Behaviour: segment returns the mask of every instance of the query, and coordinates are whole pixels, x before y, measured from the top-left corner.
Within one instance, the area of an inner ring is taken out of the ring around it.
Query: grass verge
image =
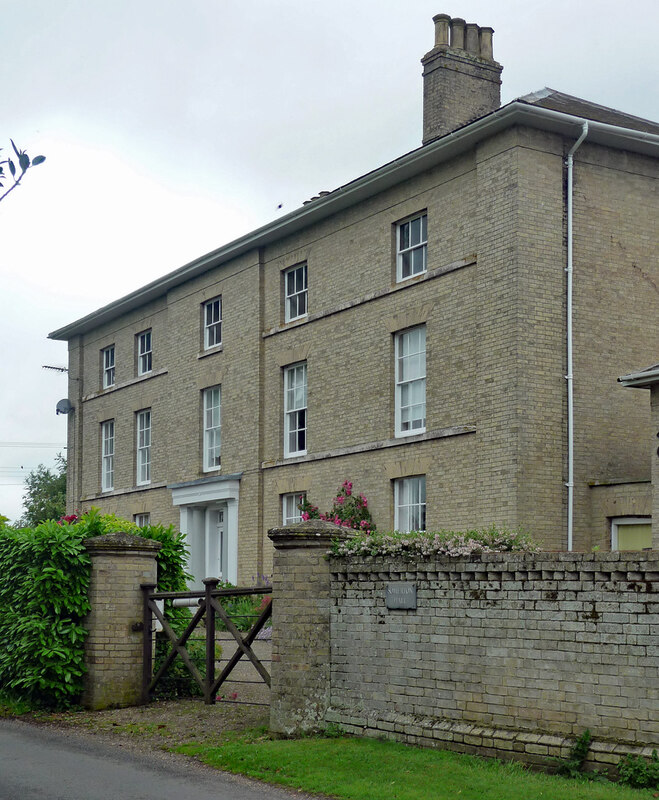
[[[659,796],[651,791],[635,790],[613,784],[572,780],[529,771],[517,763],[503,763],[437,750],[416,748],[388,741],[347,737],[311,737],[294,740],[272,739],[264,728],[226,737],[218,747],[192,743],[175,748],[176,752],[190,755],[211,766],[250,777],[304,791],[349,800],[491,800],[643,800]]]

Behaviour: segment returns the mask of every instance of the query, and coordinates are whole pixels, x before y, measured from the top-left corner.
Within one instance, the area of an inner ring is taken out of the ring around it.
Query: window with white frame
[[[399,333],[395,337],[395,436],[405,436],[423,433],[426,427],[426,326],[422,325]]]
[[[136,413],[136,481],[137,485],[142,485],[149,484],[151,480],[151,410],[147,409]]]
[[[114,419],[101,423],[101,490],[105,492],[113,490],[114,486]]]
[[[284,457],[305,455],[307,448],[307,362],[301,362],[285,368],[284,373]]]
[[[406,279],[426,272],[427,266],[427,213],[422,213],[398,224],[396,231],[397,255],[397,281],[402,281]]]
[[[102,366],[102,388],[105,389],[114,386],[115,382],[115,349],[114,344],[101,350]]]
[[[220,385],[203,390],[203,471],[218,470],[221,465],[221,390]]]
[[[137,335],[137,365],[138,375],[143,375],[152,371],[152,330],[147,330]]]
[[[407,532],[415,530],[425,530],[426,526],[426,477],[423,475],[398,479],[394,481],[394,495],[395,517],[394,524],[396,531]]]
[[[282,494],[282,522],[284,526],[301,522],[302,520],[300,506],[306,497],[306,492],[297,492],[295,493]]]
[[[135,524],[139,527],[144,527],[150,524],[150,513],[146,512],[144,513],[139,513],[134,515],[133,519]]]
[[[308,290],[308,285],[307,280],[308,276],[307,263],[292,268],[285,271],[284,275],[285,291],[285,321],[289,322],[306,316],[308,312],[307,296]]]
[[[204,349],[207,350],[222,344],[222,300],[221,296],[204,303],[203,308],[204,330]]]
[[[611,549],[617,551],[636,551],[652,548],[652,522],[651,517],[619,517],[611,519]]]

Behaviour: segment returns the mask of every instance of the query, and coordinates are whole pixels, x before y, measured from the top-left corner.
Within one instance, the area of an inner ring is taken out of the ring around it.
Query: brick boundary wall
[[[91,574],[89,592],[91,610],[84,622],[88,634],[85,644],[85,665],[87,670],[82,699],[82,705],[93,710],[142,704],[143,614],[143,600],[140,583],[156,583],[157,577],[156,555],[162,544],[132,534],[114,533],[88,539],[85,544],[91,558]]]
[[[326,557],[332,538],[349,536],[354,533],[321,520],[311,520],[291,526],[271,529],[268,534],[275,548],[273,560],[273,612],[270,727],[273,732],[288,735],[317,731],[325,728],[325,717],[329,704],[330,674],[330,574]]]
[[[327,530],[311,549],[300,536],[293,551],[278,550],[286,529],[276,529],[273,584],[274,600],[272,730],[290,735],[336,723],[349,732],[548,766],[567,756],[575,738],[589,728],[593,737],[588,766],[603,769],[615,765],[626,752],[648,756],[659,743],[659,552],[634,553],[593,553],[487,554],[471,559],[440,559],[418,563],[382,558],[325,558],[323,552],[332,536]],[[417,609],[387,608],[386,589],[404,582],[416,587]]]
[[[652,491],[652,545],[655,550],[659,550],[659,381],[651,388],[651,424],[652,428],[651,465]]]
[[[331,560],[331,707],[325,718],[360,734],[389,736],[418,744],[436,744],[460,751],[500,757],[513,757],[545,766],[552,758],[565,756],[574,739],[588,727],[595,741],[591,751],[592,766],[615,765],[624,752],[644,752],[648,757],[659,744],[659,552],[637,553],[485,554],[477,560],[444,559],[415,565],[383,558]],[[406,581],[417,586],[417,610],[386,609],[386,586]]]

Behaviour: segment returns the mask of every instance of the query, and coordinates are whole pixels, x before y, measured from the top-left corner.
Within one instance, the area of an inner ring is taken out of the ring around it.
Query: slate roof
[[[576,97],[546,87],[541,90],[518,98],[517,101],[603,123],[644,132],[659,134],[659,123],[632,115]]]

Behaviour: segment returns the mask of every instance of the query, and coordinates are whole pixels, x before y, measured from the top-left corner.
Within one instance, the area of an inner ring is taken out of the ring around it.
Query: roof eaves
[[[398,158],[270,223],[263,226],[179,268],[127,295],[49,334],[48,339],[66,340],[91,330],[155,299],[178,285],[228,261],[291,234],[391,187],[469,149],[483,139],[518,123],[540,129],[577,137],[582,129],[584,118],[549,109],[519,100],[515,100],[497,110]],[[659,135],[592,121],[589,125],[588,140],[594,142],[659,157]]]
[[[654,385],[659,383],[659,363],[638,372],[619,377],[618,380],[623,386],[631,388],[650,388]]]

